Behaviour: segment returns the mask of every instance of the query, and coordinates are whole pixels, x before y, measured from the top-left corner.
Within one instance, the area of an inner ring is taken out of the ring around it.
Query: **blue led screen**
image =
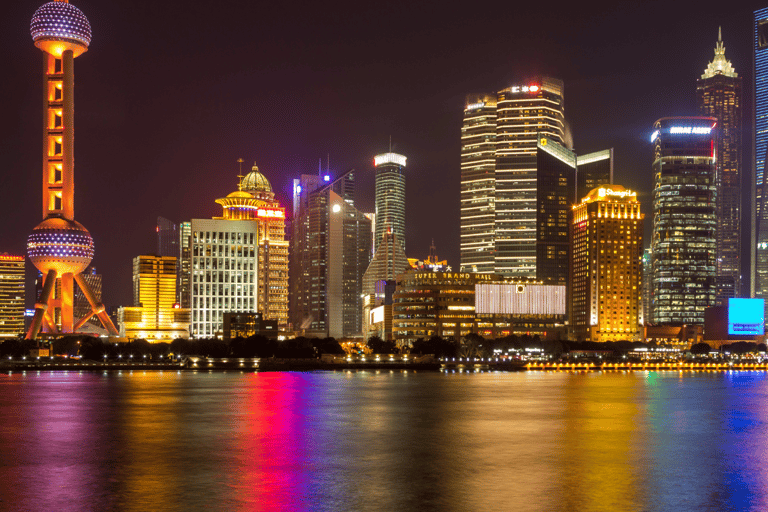
[[[728,335],[760,335],[764,334],[764,299],[738,298],[730,298],[728,301]]]

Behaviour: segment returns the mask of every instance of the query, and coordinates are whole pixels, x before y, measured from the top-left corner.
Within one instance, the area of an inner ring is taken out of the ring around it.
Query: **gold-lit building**
[[[20,336],[24,330],[25,276],[25,257],[5,253],[0,255],[0,338],[10,338]]]
[[[276,199],[269,182],[254,163],[250,173],[242,177],[237,191],[230,194],[225,198],[215,200],[223,207],[223,216],[217,219],[230,220],[254,220],[257,224],[257,274],[258,284],[257,311],[261,313],[264,320],[276,320],[280,331],[288,328],[288,263],[289,241],[285,240],[285,210]]]
[[[254,164],[251,172],[240,178],[237,190],[215,201],[223,208],[222,216],[211,219],[192,219],[190,223],[182,223],[181,253],[186,256],[181,266],[182,304],[189,304],[192,312],[191,333],[194,337],[221,337],[224,331],[223,318],[225,313],[261,313],[265,321],[276,321],[281,331],[287,330],[288,320],[288,262],[289,242],[285,240],[285,210],[276,199],[268,180]]]
[[[176,300],[176,276],[177,258],[164,256],[143,255],[133,258],[133,286],[134,306],[118,308],[118,322],[121,335],[130,339],[141,338],[151,342],[172,340],[178,338],[188,338],[190,326],[190,310],[180,308]]]
[[[636,193],[618,185],[607,185],[592,190],[579,204],[573,207],[573,245],[572,258],[571,315],[572,335],[576,340],[607,341],[638,341],[642,339],[642,291],[643,219]]]

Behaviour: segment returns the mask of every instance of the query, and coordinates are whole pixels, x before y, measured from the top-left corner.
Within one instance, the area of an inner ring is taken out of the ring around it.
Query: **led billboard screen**
[[[479,314],[500,314],[546,316],[566,315],[565,286],[557,285],[503,284],[475,284],[475,311]]]
[[[764,299],[738,298],[730,298],[728,301],[728,335],[763,335],[765,322],[764,315]]]

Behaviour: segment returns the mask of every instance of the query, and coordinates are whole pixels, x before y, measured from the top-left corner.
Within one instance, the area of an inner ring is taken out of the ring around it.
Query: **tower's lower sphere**
[[[65,273],[80,274],[90,263],[94,254],[94,247],[93,240],[88,230],[78,222],[56,217],[49,217],[34,228],[28,239],[27,248],[29,258],[38,270],[45,274],[52,268],[60,275]]]

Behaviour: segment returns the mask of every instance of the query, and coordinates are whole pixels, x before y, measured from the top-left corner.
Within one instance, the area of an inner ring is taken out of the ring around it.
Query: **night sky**
[[[134,0],[118,2],[72,1],[89,18],[94,35],[88,52],[75,60],[75,218],[90,230],[96,244],[95,267],[103,275],[104,301],[108,306],[131,304],[131,260],[136,255],[156,252],[155,219],[161,215],[176,222],[221,214],[215,200],[237,189],[238,157],[245,159],[248,170],[255,160],[287,208],[292,178],[317,171],[320,157],[333,175],[351,168],[358,169],[357,207],[373,212],[373,155],[387,151],[391,135],[394,151],[407,155],[407,252],[410,257],[426,257],[433,237],[440,256],[459,269],[460,130],[466,93],[498,90],[541,73],[560,78],[565,82],[565,110],[578,154],[615,147],[615,182],[638,191],[646,213],[646,235],[650,234],[651,147],[648,140],[653,122],[659,117],[696,114],[695,83],[713,56],[718,26],[722,24],[727,56],[744,79],[744,170],[751,168],[752,64],[752,11],[765,5],[755,2],[618,2],[605,7],[591,3],[489,2],[452,7],[446,2],[191,2]],[[41,219],[42,55],[29,36],[29,21],[40,3],[27,0],[3,4],[0,98],[0,251],[24,254],[27,235]]]

